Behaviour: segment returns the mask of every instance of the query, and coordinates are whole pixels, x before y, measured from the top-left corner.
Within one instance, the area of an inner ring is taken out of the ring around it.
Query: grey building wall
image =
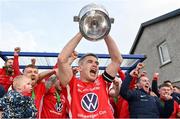
[[[145,70],[147,70],[149,78],[152,79],[153,73],[155,72],[159,72],[160,76],[160,79],[159,84],[163,82],[165,80],[170,80],[177,83],[175,84],[180,86],[180,16],[177,16],[170,19],[154,24],[151,25],[146,27],[143,32],[135,49],[134,54],[143,54],[147,55],[147,59],[144,61],[145,65]],[[158,45],[164,41],[166,41],[168,47],[169,55],[170,53],[171,62],[163,66],[161,65],[159,53],[158,49]],[[179,85],[178,83],[179,81]]]

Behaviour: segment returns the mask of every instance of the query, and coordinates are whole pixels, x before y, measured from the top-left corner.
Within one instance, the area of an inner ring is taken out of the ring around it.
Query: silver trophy
[[[81,9],[78,16],[74,16],[74,20],[75,22],[79,22],[79,27],[80,31],[84,37],[88,40],[93,41],[97,41],[104,38],[105,36],[109,34],[111,27],[111,23],[114,23],[114,19],[113,18],[109,18],[108,12],[106,10],[103,6],[95,4],[89,4],[87,5]]]

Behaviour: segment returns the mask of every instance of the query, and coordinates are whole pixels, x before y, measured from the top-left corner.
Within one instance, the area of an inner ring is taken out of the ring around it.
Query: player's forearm
[[[14,73],[16,75],[20,75],[21,73],[19,67],[19,55],[16,51],[14,54],[14,59],[13,63]]]
[[[47,77],[49,77],[54,74],[55,74],[55,70],[53,69],[51,70],[45,71],[40,73],[39,76],[39,80],[41,80]]]
[[[112,62],[114,62],[120,65],[123,59],[119,50],[116,44],[110,35],[109,35],[105,37],[105,41],[107,45],[110,57],[111,57]]]
[[[73,37],[67,44],[63,49],[59,55],[58,57],[59,61],[59,62],[63,63],[63,62],[67,63],[68,61],[69,56],[71,56],[71,54],[74,50],[82,38],[82,37],[81,33],[77,33],[76,36]]]

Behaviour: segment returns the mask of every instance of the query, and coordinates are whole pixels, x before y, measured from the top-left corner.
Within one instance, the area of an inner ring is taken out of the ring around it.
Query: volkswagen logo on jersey
[[[88,93],[84,95],[81,101],[81,105],[84,110],[88,112],[95,112],[97,110],[99,102],[98,104],[98,96],[94,93]]]
[[[62,103],[60,102],[61,103],[56,103],[55,108],[57,112],[61,112],[63,107]]]

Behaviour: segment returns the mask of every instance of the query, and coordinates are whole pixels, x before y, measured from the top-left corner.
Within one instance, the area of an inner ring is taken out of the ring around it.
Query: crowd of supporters
[[[150,80],[147,75],[148,72],[143,70],[144,64],[140,62],[132,71],[124,73],[119,67],[123,60],[123,59],[114,41],[110,35],[107,35],[104,39],[108,49],[111,61],[102,74],[99,75],[99,66],[98,57],[92,53],[87,53],[79,59],[78,67],[72,67],[71,64],[77,58],[78,54],[75,49],[83,37],[81,33],[77,33],[66,45],[60,53],[57,59],[57,62],[53,69],[41,72],[40,73],[36,65],[36,60],[32,59],[30,65],[29,63],[21,73],[19,66],[18,55],[21,49],[17,46],[14,50],[14,58],[8,59],[6,60],[4,65],[0,70],[0,116],[3,118],[180,118],[180,88],[177,86],[173,86],[170,80],[166,81],[158,86],[158,81],[162,79],[158,73],[154,73],[151,86]],[[77,72],[79,72],[80,76],[76,76]]]

